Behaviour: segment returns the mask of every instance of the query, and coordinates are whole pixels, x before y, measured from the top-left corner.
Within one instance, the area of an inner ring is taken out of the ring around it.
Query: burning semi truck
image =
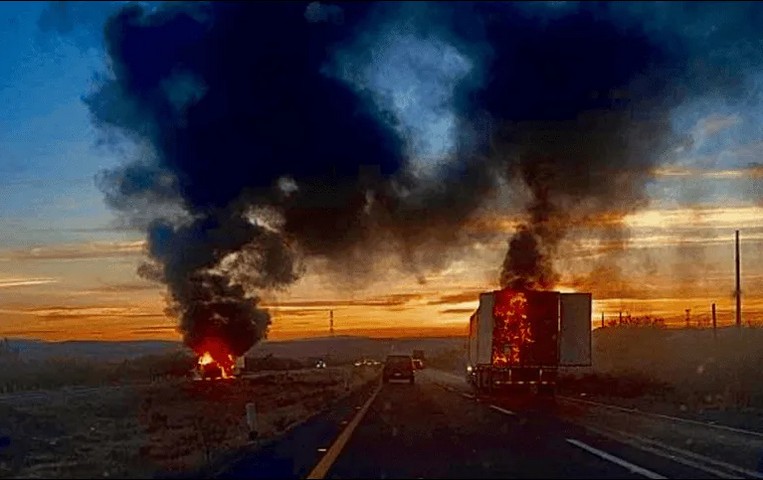
[[[559,367],[591,366],[591,311],[592,297],[590,293],[565,293],[545,291],[504,289],[480,294],[478,310],[470,317],[469,330],[467,375],[470,382],[479,390],[491,391],[504,387],[528,387],[542,394],[554,394]]]

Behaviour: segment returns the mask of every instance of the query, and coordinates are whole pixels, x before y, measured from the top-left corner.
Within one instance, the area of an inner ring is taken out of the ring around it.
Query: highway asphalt
[[[697,467],[698,461],[676,460],[664,452],[618,441],[559,415],[555,403],[510,404],[475,398],[464,389],[452,388],[445,377],[434,372],[417,372],[416,384],[396,383],[374,386],[296,428],[284,437],[232,463],[218,473],[219,478],[480,478],[743,478],[744,474]]]

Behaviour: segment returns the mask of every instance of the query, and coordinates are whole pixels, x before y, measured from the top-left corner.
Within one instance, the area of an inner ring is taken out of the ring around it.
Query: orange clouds
[[[713,301],[717,302],[724,322],[730,318],[733,284],[733,229],[742,228],[742,276],[746,313],[754,319],[763,309],[755,304],[763,294],[763,254],[763,208],[752,206],[645,210],[621,218],[630,236],[608,235],[620,221],[619,215],[595,215],[578,224],[561,250],[558,264],[563,282],[557,288],[594,292],[596,320],[603,311],[608,317],[628,308],[631,314],[659,314],[681,323],[685,308],[698,308],[704,315]],[[123,241],[61,245],[0,251],[0,336],[28,336],[50,339],[179,339],[175,319],[163,316],[165,287],[138,279],[134,271],[145,249],[144,241]],[[269,338],[280,339],[328,334],[328,310],[334,310],[336,333],[380,336],[437,335],[462,335],[481,292],[499,287],[493,279],[505,252],[506,240],[520,218],[486,213],[466,227],[484,237],[446,269],[427,273],[427,283],[421,284],[414,278],[390,271],[388,278],[353,288],[341,286],[315,268],[286,293],[264,297],[262,305],[269,310],[273,319]],[[691,172],[662,172],[666,175],[695,174]],[[591,231],[603,234],[601,239],[591,237]]]
[[[129,255],[141,255],[145,250],[145,241],[111,242],[97,242],[78,244],[71,244],[36,247],[0,251],[0,260],[10,261],[45,260],[71,260],[95,258],[122,257]]]
[[[53,283],[57,283],[59,280],[52,278],[8,278],[4,279],[0,278],[0,288],[4,288],[21,287],[28,286],[43,285]]]

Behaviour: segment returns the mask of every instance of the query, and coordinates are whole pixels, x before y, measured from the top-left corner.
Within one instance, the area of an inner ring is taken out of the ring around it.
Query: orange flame
[[[214,363],[214,359],[213,358],[209,352],[205,352],[198,360],[198,364],[201,366],[208,365]]]
[[[521,354],[533,340],[530,321],[527,314],[528,301],[524,293],[506,290],[496,293],[496,300],[493,311],[493,315],[495,320],[492,359],[494,365],[503,365],[518,364],[522,359]]]
[[[207,371],[212,369],[217,372],[220,373],[212,378],[216,379],[228,379],[233,377],[233,369],[236,361],[232,355],[228,354],[226,362],[220,362],[215,359],[209,351],[208,351],[199,357],[198,363],[202,378],[204,378]]]

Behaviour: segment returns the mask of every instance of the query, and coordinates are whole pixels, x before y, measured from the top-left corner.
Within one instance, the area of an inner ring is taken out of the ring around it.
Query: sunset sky
[[[106,18],[122,6],[120,2],[71,5],[66,18],[48,3],[4,2],[0,6],[0,294],[0,336],[61,340],[70,339],[178,339],[175,319],[165,316],[165,287],[140,278],[135,271],[146,255],[146,233],[127,227],[107,205],[93,178],[102,170],[120,165],[120,154],[102,144],[82,98],[92,90],[94,76],[106,68],[102,29]],[[595,325],[603,313],[613,319],[621,310],[636,315],[660,315],[681,325],[687,308],[694,319],[708,320],[711,302],[718,305],[720,325],[733,322],[734,294],[734,230],[741,230],[744,322],[763,323],[763,120],[761,70],[751,69],[742,81],[748,93],[743,100],[731,100],[712,90],[671,110],[672,129],[690,139],[672,146],[670,160],[653,169],[647,186],[648,204],[623,217],[624,230],[600,220],[573,229],[560,245],[555,264],[561,278],[557,289],[592,291]],[[339,279],[328,273],[321,259],[306,258],[306,273],[286,290],[261,293],[273,321],[268,337],[275,340],[328,334],[329,311],[333,309],[336,333],[381,336],[465,334],[470,312],[476,308],[478,292],[496,289],[507,242],[524,214],[510,202],[512,186],[506,186],[506,197],[494,199],[475,212],[464,228],[474,230],[475,240],[449,256],[446,266],[413,274],[392,268],[375,278]],[[413,95],[415,108],[397,106],[398,121],[423,140],[409,151],[420,170],[434,169],[451,144],[452,113],[417,97],[433,93],[417,83],[423,80],[399,70],[367,70],[367,86],[392,95]],[[413,48],[447,64],[448,78],[458,80],[471,68],[454,46],[424,43],[413,47],[407,42],[388,45],[378,59],[397,58],[394,49]],[[721,29],[741,20],[731,15],[716,19]],[[607,242],[607,228],[616,234]]]

